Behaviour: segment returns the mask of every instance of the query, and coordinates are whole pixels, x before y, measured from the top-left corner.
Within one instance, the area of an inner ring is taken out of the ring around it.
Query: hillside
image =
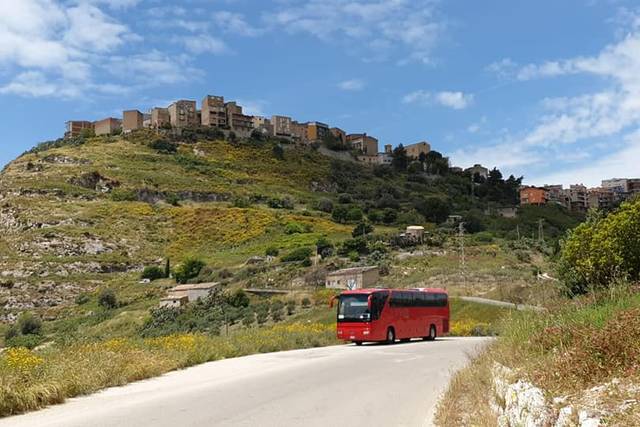
[[[375,227],[376,241],[395,234],[406,224],[424,224],[440,241],[449,239],[447,228],[435,228],[451,213],[461,214],[476,230],[490,229],[496,237],[513,238],[517,224],[524,235],[537,229],[538,218],[545,217],[545,234],[553,238],[579,221],[559,208],[526,208],[516,220],[482,215],[492,201],[471,195],[469,178],[460,174],[437,175],[415,172],[400,172],[387,168],[372,168],[324,155],[312,147],[300,147],[273,141],[213,141],[200,134],[188,141],[168,140],[146,131],[125,136],[101,137],[42,144],[9,164],[0,174],[0,294],[3,319],[13,319],[18,312],[33,309],[52,319],[65,307],[72,307],[77,296],[107,287],[134,289],[141,270],[148,265],[163,265],[168,258],[173,266],[191,256],[205,261],[210,279],[217,279],[223,269],[229,271],[250,286],[290,287],[293,280],[305,274],[305,266],[282,264],[248,268],[245,263],[250,257],[263,256],[268,248],[275,248],[282,256],[297,248],[313,247],[322,236],[339,251],[340,243],[350,238],[354,225],[366,217]],[[158,298],[165,288],[149,286],[132,293],[131,298]],[[345,251],[353,260],[372,251],[356,247]],[[439,276],[451,274],[451,267],[444,264]],[[447,258],[450,265],[458,258],[454,249]],[[329,264],[341,265],[345,262],[330,257]],[[390,279],[390,286],[404,285]],[[391,257],[390,266],[397,264]]]

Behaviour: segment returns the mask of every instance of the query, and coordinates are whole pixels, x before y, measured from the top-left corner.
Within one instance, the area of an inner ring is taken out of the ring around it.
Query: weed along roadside
[[[23,348],[10,348],[0,356],[0,415],[6,416],[62,402],[67,398],[94,392],[105,387],[123,385],[130,382],[159,375],[166,372],[210,361],[252,354],[339,344],[337,343],[334,325],[297,322],[234,332],[228,337],[214,337],[201,334],[177,334],[148,339],[116,338],[94,343],[78,343],[62,348],[51,348],[36,352]]]

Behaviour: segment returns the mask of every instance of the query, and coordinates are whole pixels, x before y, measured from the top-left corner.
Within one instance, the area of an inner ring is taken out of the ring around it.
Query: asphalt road
[[[445,338],[432,342],[415,341],[390,345],[369,344],[359,347],[348,345],[256,355],[208,363],[148,380],[110,389],[88,396],[71,399],[65,403],[39,411],[0,420],[0,427],[39,426],[89,427],[110,426],[276,426],[280,427],[295,426],[369,427],[380,426],[430,426],[435,407],[453,372],[468,362],[468,356],[489,342],[482,338]]]

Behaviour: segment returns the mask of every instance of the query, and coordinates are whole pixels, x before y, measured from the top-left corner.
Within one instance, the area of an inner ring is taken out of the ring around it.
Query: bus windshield
[[[366,322],[370,321],[370,311],[368,305],[368,299],[369,295],[365,294],[353,294],[349,295],[342,295],[339,297],[338,314],[338,322]]]

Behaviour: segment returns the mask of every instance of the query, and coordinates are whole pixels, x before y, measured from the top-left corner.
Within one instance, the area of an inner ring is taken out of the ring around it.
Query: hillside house
[[[183,306],[188,303],[188,296],[169,295],[160,299],[159,308],[178,308]]]
[[[188,302],[192,302],[196,301],[201,298],[206,298],[214,288],[218,287],[219,283],[217,282],[211,282],[213,283],[189,284],[180,285],[173,287],[175,288],[170,289],[169,296],[176,297],[186,297]]]
[[[379,270],[377,266],[369,266],[365,267],[357,267],[338,270],[327,274],[325,281],[326,288],[335,289],[346,289],[351,290],[372,287],[376,284],[379,278]]]

